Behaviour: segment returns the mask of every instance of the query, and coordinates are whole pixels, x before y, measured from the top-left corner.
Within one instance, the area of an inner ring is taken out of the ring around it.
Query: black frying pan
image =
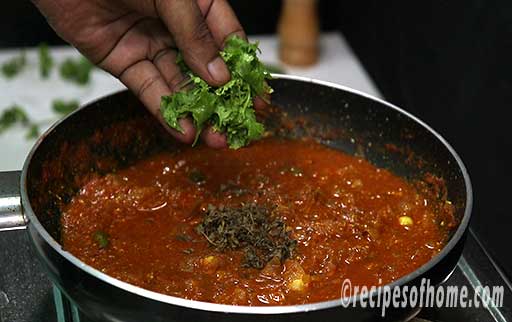
[[[182,299],[151,292],[112,278],[85,264],[71,254],[62,250],[59,244],[59,216],[61,207],[68,202],[91,173],[108,173],[162,149],[173,149],[177,146],[133,95],[125,91],[105,97],[83,107],[52,127],[36,144],[27,158],[22,172],[0,174],[0,229],[27,228],[36,254],[40,258],[53,282],[76,303],[82,312],[94,321],[154,322],[163,321],[309,321],[325,320],[367,321],[381,318],[381,308],[361,308],[358,296],[350,298],[351,307],[345,308],[339,300],[292,306],[256,307],[222,305]],[[377,166],[386,168],[403,177],[418,179],[428,172],[445,179],[449,199],[453,202],[460,224],[443,250],[430,261],[415,271],[393,282],[389,286],[418,285],[422,278],[429,278],[432,284],[438,284],[445,280],[454,269],[461,253],[472,206],[472,195],[469,177],[459,157],[443,138],[415,117],[386,102],[338,85],[290,76],[277,75],[270,83],[275,90],[273,101],[277,108],[266,113],[267,125],[281,135],[311,135],[326,144],[352,154],[361,155]],[[415,308],[387,308],[386,320],[403,320],[410,316]]]

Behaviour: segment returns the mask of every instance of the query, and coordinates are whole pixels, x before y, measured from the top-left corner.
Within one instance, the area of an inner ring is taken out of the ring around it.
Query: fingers
[[[236,15],[229,4],[226,0],[198,0],[197,2],[204,16],[211,33],[219,47],[223,48],[226,41],[231,35],[236,35],[244,39],[247,39],[246,35]],[[270,95],[265,95],[264,99],[257,96],[254,100],[254,105],[255,109],[263,109],[269,106],[267,102],[270,102]],[[207,135],[208,139],[211,135]]]
[[[223,133],[217,132],[213,130],[211,126],[210,126],[206,128],[201,132],[201,138],[205,144],[213,148],[217,148],[218,149],[227,147],[227,139],[225,134]]]
[[[157,54],[153,61],[155,65],[160,72],[167,84],[171,90],[171,92],[175,92],[180,90],[179,85],[185,77],[176,63],[177,51],[173,49],[169,48],[164,48],[161,52]]]
[[[177,54],[176,50],[166,49],[156,56],[153,62],[163,77],[165,81],[173,93],[180,89],[180,85],[184,77],[179,68],[175,63]],[[210,126],[202,131],[201,138],[204,143],[213,148],[223,148],[227,146],[226,136],[224,134],[213,131]],[[182,128],[186,134],[186,143],[193,139],[188,133],[195,133],[195,129],[193,128],[193,124],[189,117],[179,121]],[[171,133],[175,136],[180,133],[171,129]],[[183,137],[179,138],[183,141]]]
[[[121,36],[113,48],[99,65],[117,77],[130,89],[173,136],[185,143],[192,143],[196,132],[190,119],[179,120],[184,133],[171,129],[163,119],[160,112],[160,104],[161,96],[171,94],[175,82],[179,82],[180,77],[183,77],[178,67],[175,63],[176,51],[168,47],[174,46],[172,38],[165,28],[158,20],[146,19],[132,26]]]
[[[192,123],[189,119],[183,119],[179,121],[184,133],[181,133],[169,127],[163,118],[160,112],[160,100],[162,95],[167,95],[171,92],[169,87],[159,71],[153,63],[148,60],[144,60],[134,64],[129,67],[120,75],[120,79],[128,88],[132,90],[153,115],[158,119],[174,137],[183,142],[189,144],[193,142],[195,137],[195,130]]]
[[[175,63],[177,54],[176,50],[168,49],[163,51],[153,60],[153,62],[163,77],[172,92],[175,92],[181,89],[181,84],[185,77],[181,72]],[[201,136],[202,141],[207,145],[213,148],[223,148],[227,146],[226,136],[220,133],[213,131],[210,126],[202,131]],[[179,121],[185,133],[187,133],[186,138],[178,137],[181,140],[189,144],[193,137],[188,133],[196,133],[190,118],[186,118]],[[171,134],[177,137],[178,132],[171,129]]]
[[[184,135],[168,127],[160,114],[160,97],[176,90],[184,77],[176,64],[176,52],[172,47],[177,47],[183,54],[186,63],[195,73],[213,86],[220,86],[230,79],[229,71],[218,53],[228,37],[235,34],[245,39],[245,34],[236,16],[229,5],[225,0],[153,0],[154,6],[147,6],[139,10],[152,16],[158,16],[165,25],[155,26],[153,18],[135,25],[123,35],[114,48],[101,63],[104,68],[120,78],[161,122],[173,136],[185,143],[193,142],[196,131],[191,120],[187,118],[179,121],[184,133]],[[225,134],[214,132],[210,127],[201,132],[201,139],[208,145],[215,148],[222,148],[228,146]],[[134,8],[148,2],[124,0]]]
[[[183,131],[183,133],[169,127],[167,123],[160,116],[159,119],[167,130],[177,139],[182,142],[187,144],[191,144],[194,142],[196,134],[196,130],[193,124],[193,122],[189,117],[185,118],[179,119],[178,123],[179,123]]]
[[[223,48],[226,40],[232,35],[237,35],[246,40],[246,35],[236,15],[229,4],[226,0],[198,0],[197,2],[205,19],[209,29],[217,45],[221,48]]]
[[[187,0],[162,0],[156,2],[156,8],[159,15],[173,36],[177,46],[183,54],[185,61],[189,67],[203,79],[210,84],[214,86],[219,86],[229,81],[230,77],[227,67],[222,59],[218,54],[219,48],[211,33],[200,9],[195,1]]]
[[[137,22],[119,36],[115,45],[99,64],[100,67],[107,70],[115,76],[118,77],[124,72],[127,67],[132,65],[136,62],[148,59],[152,60],[157,57],[163,50],[174,46],[173,39],[162,24],[158,20],[146,18]]]
[[[268,107],[269,105],[266,101],[259,97],[255,97],[253,101],[254,105],[254,108],[257,110],[262,110]]]

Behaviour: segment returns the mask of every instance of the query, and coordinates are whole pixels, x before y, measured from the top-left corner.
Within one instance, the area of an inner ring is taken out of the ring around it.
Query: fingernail
[[[210,147],[214,148],[219,149],[227,147],[227,139],[225,134],[223,133],[216,132],[210,127],[206,129],[201,133],[201,134],[203,141]]]
[[[230,77],[227,67],[221,57],[216,57],[216,58],[209,63],[208,62],[207,68],[209,72],[213,79],[220,83],[224,83],[228,81]]]

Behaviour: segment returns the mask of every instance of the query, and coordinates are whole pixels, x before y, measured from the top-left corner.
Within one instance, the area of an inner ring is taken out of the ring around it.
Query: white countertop
[[[51,109],[51,103],[55,98],[70,99],[77,99],[82,104],[125,87],[119,81],[108,74],[98,69],[93,72],[90,85],[82,87],[62,80],[55,67],[49,79],[43,80],[39,77],[37,54],[37,48],[26,48],[28,65],[23,72],[11,80],[6,79],[0,74],[0,112],[15,103],[25,108],[31,118],[35,121],[40,121],[55,117]],[[263,62],[274,65],[279,65],[286,73],[338,83],[376,96],[381,96],[376,87],[340,33],[326,33],[321,36],[321,56],[318,63],[312,67],[304,68],[291,67],[280,64],[277,51],[278,45],[277,36],[264,36],[250,37],[252,41],[259,40],[262,53],[260,57]],[[15,127],[0,134],[0,171],[21,169],[24,160],[35,140],[29,140],[25,138],[26,129]],[[51,47],[51,53],[57,65],[66,58],[79,55],[74,48],[67,47]],[[0,50],[0,64],[11,57],[19,53],[19,50]],[[45,131],[51,124],[45,124],[40,130]]]

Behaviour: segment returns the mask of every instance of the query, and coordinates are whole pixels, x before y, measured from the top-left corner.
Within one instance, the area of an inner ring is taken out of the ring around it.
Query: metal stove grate
[[[67,296],[64,295],[57,286],[53,285],[53,295],[54,299],[57,318],[57,322],[90,322],[84,317],[82,317],[78,309]]]

